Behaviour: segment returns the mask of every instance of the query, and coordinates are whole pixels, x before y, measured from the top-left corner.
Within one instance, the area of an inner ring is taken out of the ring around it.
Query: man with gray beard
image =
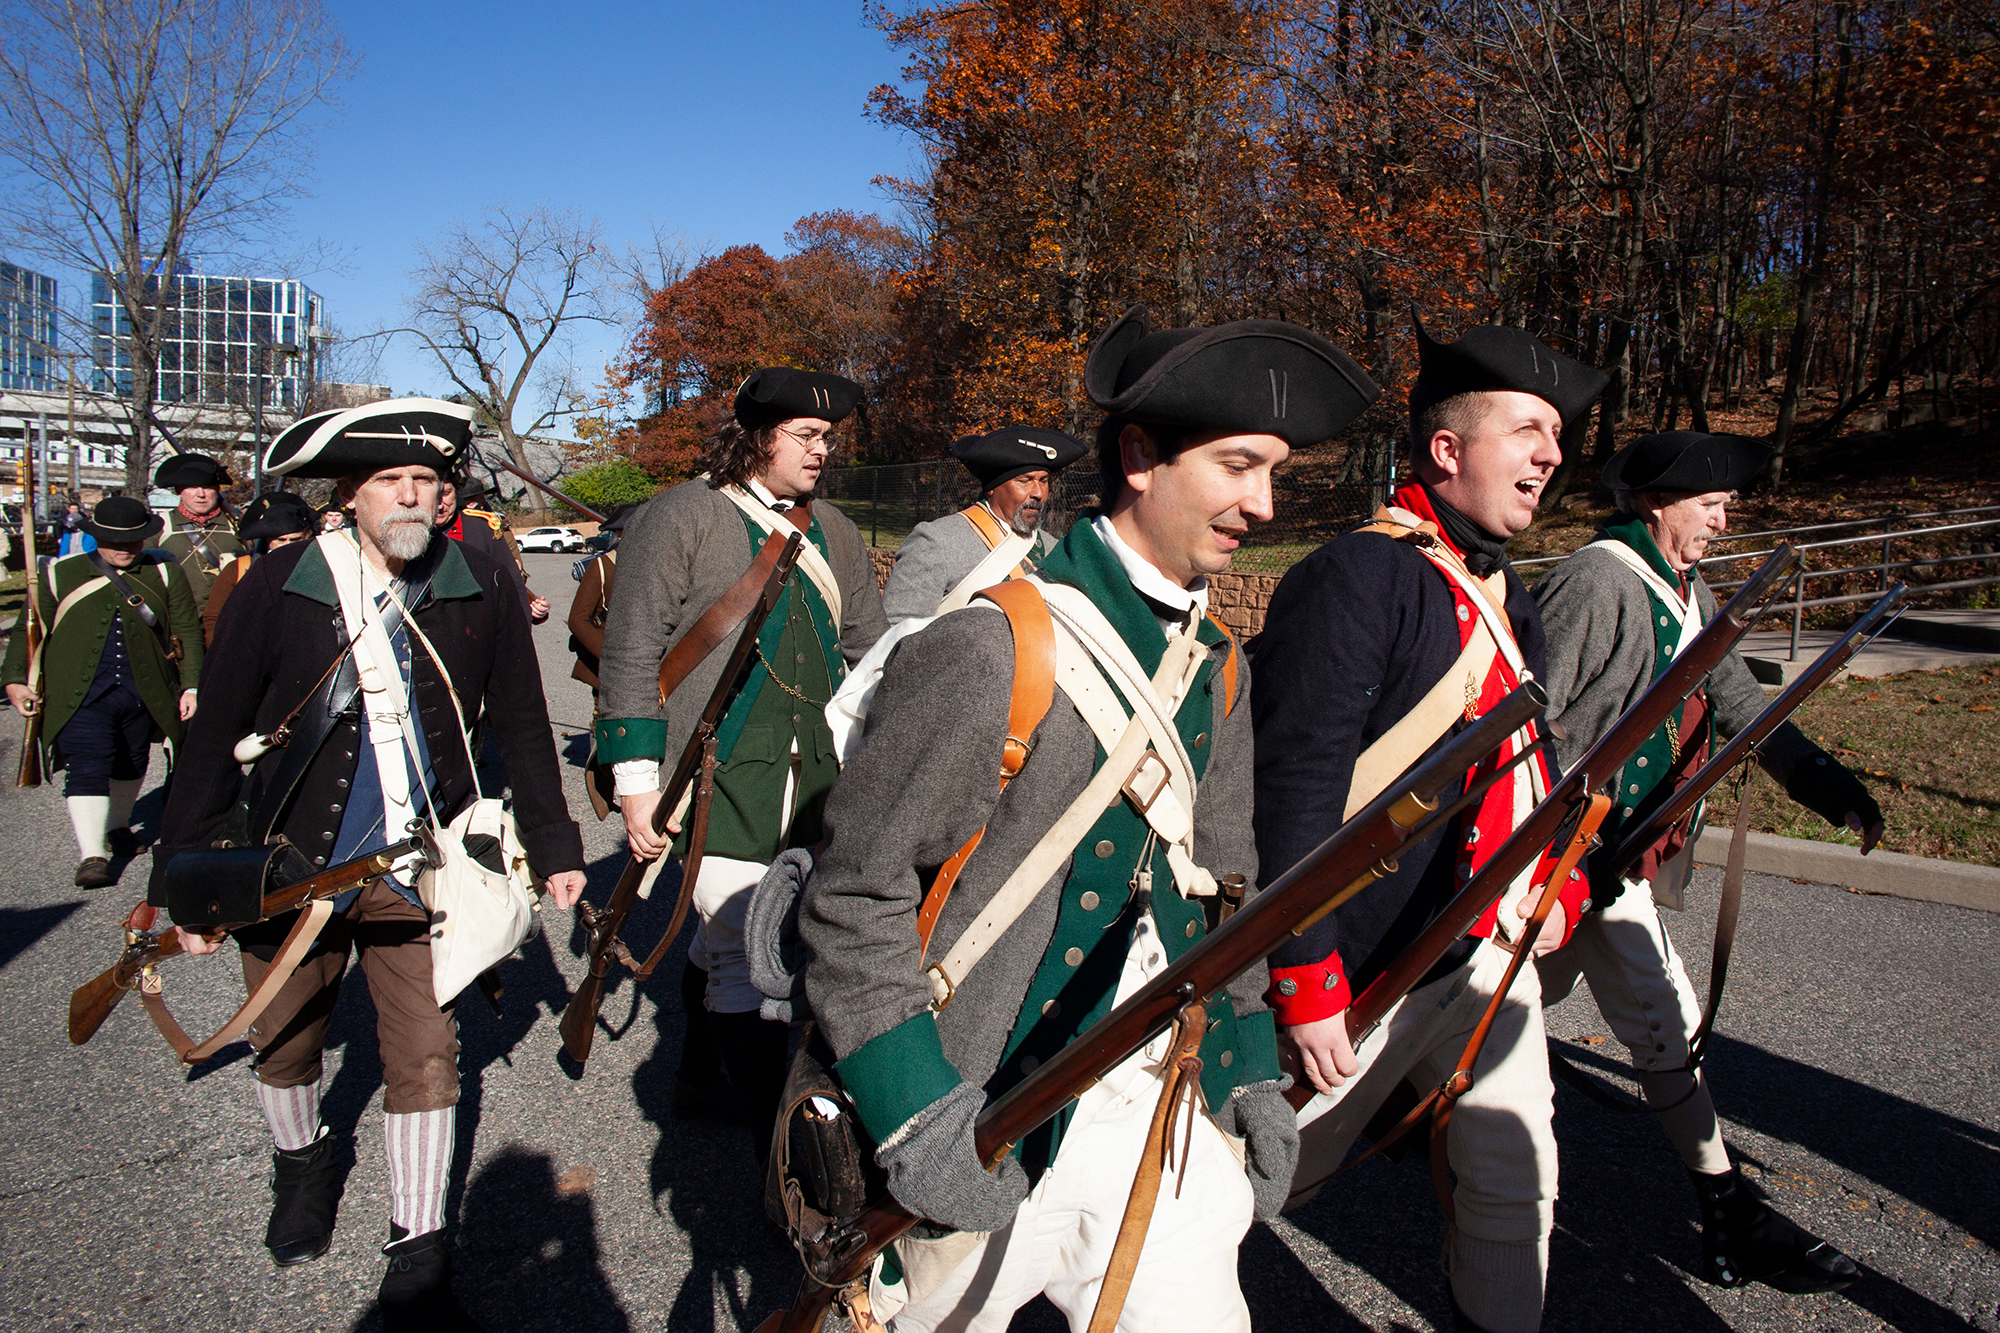
[[[223,607],[207,660],[219,665],[190,727],[163,822],[150,901],[164,907],[169,850],[289,841],[316,869],[349,861],[402,839],[411,821],[448,822],[480,795],[463,730],[483,705],[513,784],[513,812],[531,871],[559,906],[572,907],[584,884],[581,833],[567,811],[528,621],[515,581],[487,556],[433,531],[439,485],[470,442],[471,410],[439,400],[400,399],[303,419],[272,442],[266,468],[279,475],[335,478],[355,524],[269,554],[253,564]],[[380,1300],[384,1329],[444,1333],[473,1327],[453,1296],[443,1227],[459,1093],[454,998],[434,992],[430,918],[408,860],[334,901],[332,919],[250,1029],[256,1094],[274,1139],[272,1208],[264,1242],[280,1267],[311,1261],[328,1250],[340,1188],[337,1140],[319,1120],[322,1049],[350,951],[358,953],[376,1013],[384,1080],[391,1214]],[[271,969],[296,913],[233,932],[253,993]],[[288,725],[289,741],[263,751],[245,778],[235,757],[240,742],[277,733]],[[210,953],[219,945],[183,931],[187,953]]]

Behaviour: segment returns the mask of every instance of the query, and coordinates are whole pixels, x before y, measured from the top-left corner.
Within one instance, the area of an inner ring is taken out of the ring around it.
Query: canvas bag
[[[475,799],[448,824],[441,819],[426,788],[422,797],[431,817],[437,857],[417,874],[417,891],[430,916],[433,992],[440,1009],[451,1002],[480,974],[512,954],[534,933],[538,901],[531,892],[533,881],[515,820],[500,799],[479,795],[477,765],[469,745],[463,708],[442,660],[407,608],[403,608],[404,625],[430,658],[452,701],[459,736],[474,784]],[[334,547],[326,551],[358,657],[381,652],[359,629],[364,565],[350,535],[335,532],[318,540]],[[378,674],[399,719],[404,748],[414,757],[418,749],[399,672],[392,665]],[[394,600],[394,589],[382,588]]]

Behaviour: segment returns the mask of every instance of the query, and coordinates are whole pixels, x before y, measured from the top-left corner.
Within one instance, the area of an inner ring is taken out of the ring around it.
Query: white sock
[[[107,839],[108,817],[110,798],[106,796],[68,796],[66,802],[79,849],[80,859],[99,857],[109,858],[110,853]]]
[[[326,1132],[319,1122],[319,1084],[315,1084],[286,1088],[275,1088],[258,1081],[256,1087],[259,1104],[272,1134],[275,1146],[282,1151],[296,1152],[307,1148]]]
[[[133,779],[110,779],[109,784],[110,791],[107,824],[111,830],[129,830],[132,811],[144,781],[143,776]]]
[[[1460,1309],[1485,1333],[1534,1333],[1541,1327],[1548,1241],[1521,1243],[1499,1242],[1470,1237],[1455,1228],[1449,1242],[1451,1289]]]
[[[1711,1175],[1729,1172],[1730,1165],[1710,1093],[1704,1080],[1689,1097],[1689,1075],[1683,1071],[1667,1073],[1640,1073],[1639,1078],[1648,1105],[1668,1106],[1672,1109],[1653,1113],[1688,1167],[1695,1172]],[[1671,1104],[1684,1097],[1688,1098],[1677,1106]]]
[[[389,1165],[393,1224],[407,1232],[406,1240],[443,1228],[445,1203],[455,1143],[455,1106],[437,1111],[385,1114],[385,1138]]]

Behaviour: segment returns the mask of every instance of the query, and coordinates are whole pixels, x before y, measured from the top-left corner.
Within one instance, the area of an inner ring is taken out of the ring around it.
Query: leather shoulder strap
[[[787,537],[772,532],[746,572],[694,622],[688,631],[663,657],[658,675],[658,695],[661,708],[685,679],[713,650],[724,643],[755,607]]]
[[[1015,644],[1015,667],[1010,694],[1007,736],[1003,743],[998,782],[1001,792],[1022,771],[1032,752],[1031,737],[1052,704],[1055,685],[1056,653],[1054,623],[1045,600],[1033,583],[1023,580],[995,585],[979,594],[1003,609]],[[982,840],[986,828],[982,825],[937,872],[920,910],[917,926],[921,952],[925,951],[961,870]]]
[[[989,550],[994,549],[1007,535],[993,514],[983,504],[973,504],[960,512],[979,534]]]
[[[1224,705],[1225,719],[1232,713],[1237,694],[1239,645],[1232,631],[1211,612],[1206,618],[1224,637],[1228,646],[1222,669],[1225,698]]]

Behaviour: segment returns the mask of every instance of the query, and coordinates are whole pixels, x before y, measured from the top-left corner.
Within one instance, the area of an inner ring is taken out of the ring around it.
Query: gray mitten
[[[1261,1220],[1275,1219],[1289,1196],[1299,1160],[1300,1144],[1295,1113],[1282,1094],[1293,1085],[1289,1076],[1237,1088],[1216,1118],[1222,1130],[1245,1140],[1248,1160],[1245,1168],[1253,1191],[1255,1217]]]
[[[992,1232],[1009,1225],[1029,1186],[1020,1162],[1009,1154],[990,1172],[978,1162],[973,1145],[973,1124],[987,1102],[983,1088],[964,1081],[951,1092],[920,1111],[876,1153],[876,1160],[887,1172],[889,1193],[905,1208],[920,1217],[966,1232]]]

